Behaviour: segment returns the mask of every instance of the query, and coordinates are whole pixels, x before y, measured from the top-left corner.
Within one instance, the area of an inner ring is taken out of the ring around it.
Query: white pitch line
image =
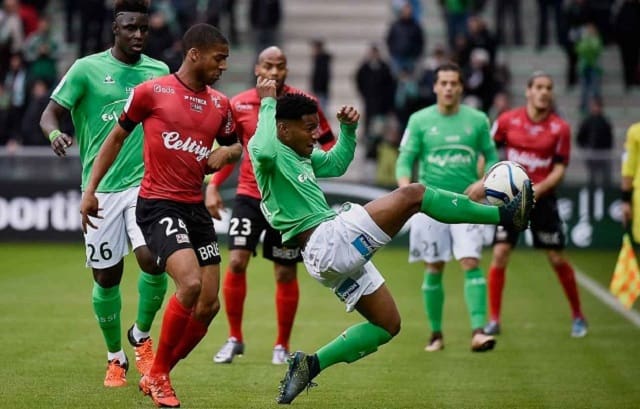
[[[621,315],[637,327],[640,327],[640,313],[635,310],[627,310],[622,303],[600,284],[583,273],[576,270],[576,279],[578,283],[593,295],[616,312]]]

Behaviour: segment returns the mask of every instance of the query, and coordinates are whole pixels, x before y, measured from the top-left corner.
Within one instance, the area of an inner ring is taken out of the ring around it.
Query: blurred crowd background
[[[432,87],[434,69],[444,60],[454,60],[465,72],[465,103],[483,110],[492,120],[505,110],[523,104],[526,79],[533,70],[543,69],[554,76],[557,97],[555,109],[573,125],[574,151],[567,178],[605,187],[619,180],[619,158],[627,126],[640,120],[640,0],[351,0],[322,0],[152,0],[149,39],[145,54],[166,62],[175,71],[182,61],[181,35],[193,22],[206,22],[219,26],[231,41],[230,67],[217,87],[230,96],[252,86],[256,52],[273,43],[282,47],[289,58],[289,83],[314,93],[329,114],[343,103],[356,104],[365,115],[360,131],[359,155],[347,178],[387,186],[395,185],[393,168],[402,132],[410,113],[435,102]],[[3,0],[0,12],[0,163],[5,178],[21,174],[18,158],[36,154],[29,146],[49,146],[39,127],[38,122],[53,87],[76,58],[106,49],[112,44],[110,0]],[[69,120],[64,131],[74,133]]]

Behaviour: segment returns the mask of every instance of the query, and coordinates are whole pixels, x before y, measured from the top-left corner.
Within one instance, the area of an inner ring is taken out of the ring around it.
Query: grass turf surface
[[[330,367],[315,379],[320,386],[300,395],[292,404],[301,408],[629,408],[640,406],[640,364],[637,355],[640,345],[640,330],[582,289],[581,296],[591,329],[585,339],[571,339],[569,308],[562,291],[543,254],[527,250],[515,252],[509,269],[503,305],[503,332],[494,351],[480,355],[469,352],[470,328],[463,297],[462,276],[456,264],[450,264],[445,275],[445,351],[430,354],[422,351],[429,335],[421,297],[422,265],[406,263],[406,248],[385,248],[373,260],[387,280],[403,317],[402,333],[376,353],[354,364]],[[151,408],[154,404],[137,390],[138,377],[132,364],[127,387],[108,390],[102,384],[106,362],[104,343],[93,317],[91,306],[91,274],[83,265],[84,251],[82,245],[24,244],[1,244],[0,253],[3,266],[0,272],[0,360],[0,408]],[[213,365],[212,356],[226,339],[227,325],[223,310],[213,322],[205,339],[171,376],[183,408],[262,408],[277,407],[274,401],[285,367],[270,364],[275,332],[274,285],[271,265],[260,258],[253,258],[249,270],[244,332],[246,346],[245,357],[237,358],[232,365]],[[312,352],[361,319],[357,313],[346,314],[340,301],[328,290],[315,282],[301,269],[299,275],[301,298],[291,347]],[[568,253],[578,269],[607,287],[617,254],[604,251],[574,251]],[[122,322],[124,349],[132,360],[134,355],[123,334],[136,316],[136,268],[134,259],[128,256],[122,288],[123,298]],[[161,318],[157,316],[153,331],[156,341]],[[488,266],[488,253],[482,264]]]

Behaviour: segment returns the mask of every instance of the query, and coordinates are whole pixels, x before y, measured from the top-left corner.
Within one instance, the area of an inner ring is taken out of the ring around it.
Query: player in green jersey
[[[400,316],[392,296],[379,272],[370,260],[374,253],[392,239],[412,215],[422,211],[443,222],[496,224],[505,222],[519,230],[525,230],[533,201],[531,185],[527,180],[516,198],[507,205],[500,207],[488,206],[473,202],[467,196],[415,183],[407,185],[364,205],[345,203],[339,214],[332,210],[316,180],[317,177],[336,177],[344,174],[353,158],[356,141],[355,132],[360,115],[353,107],[343,106],[337,114],[340,125],[340,135],[335,146],[328,152],[313,148],[319,135],[317,105],[312,99],[300,94],[287,94],[276,100],[276,81],[258,77],[257,87],[261,100],[258,128],[247,146],[262,197],[261,208],[271,226],[282,232],[284,244],[299,245],[308,274],[333,291],[345,304],[347,311],[357,310],[367,321],[353,326],[312,355],[298,351],[290,356],[288,369],[277,397],[278,403],[289,404],[323,369],[340,362],[351,363],[375,351],[400,331]]]
[[[121,326],[120,322],[121,298],[119,286],[123,272],[123,257],[129,252],[128,239],[141,269],[138,281],[139,301],[136,321],[128,332],[128,339],[134,348],[137,368],[144,375],[153,363],[153,349],[149,331],[156,312],[160,309],[167,287],[167,275],[158,268],[135,219],[137,194],[143,174],[142,139],[142,127],[138,126],[124,144],[116,162],[98,188],[103,218],[96,221],[100,228],[88,231],[85,236],[87,266],[92,268],[94,281],[92,296],[93,309],[107,346],[108,365],[104,385],[110,387],[125,386],[128,361],[121,344]],[[132,89],[146,80],[168,74],[167,65],[142,54],[148,31],[148,0],[115,0],[113,30],[115,41],[111,49],[77,60],[55,89],[40,121],[43,132],[49,137],[53,151],[63,157],[72,143],[72,137],[59,131],[59,120],[66,111],[70,111],[75,128],[82,166],[82,190],[84,191],[96,156],[106,137],[116,122]]]
[[[435,70],[433,90],[437,97],[437,103],[414,113],[410,117],[400,145],[400,152],[396,165],[396,176],[399,187],[410,185],[414,163],[418,161],[419,167],[418,181],[423,184],[459,193],[469,193],[471,197],[476,199],[484,197],[482,181],[478,180],[499,158],[489,131],[489,120],[484,113],[460,103],[463,91],[462,71],[456,63],[445,63]],[[428,353],[444,349],[442,330],[444,295],[442,280],[445,263],[455,257],[464,272],[464,296],[471,323],[471,351],[478,352],[491,350],[495,345],[495,338],[482,332],[486,320],[487,284],[479,263],[483,241],[483,226],[479,224],[448,224],[442,223],[424,214],[417,214],[411,220],[410,247],[409,262],[424,261],[426,266],[422,288],[425,309],[432,331],[430,340],[425,349]],[[479,173],[479,164],[484,166]]]

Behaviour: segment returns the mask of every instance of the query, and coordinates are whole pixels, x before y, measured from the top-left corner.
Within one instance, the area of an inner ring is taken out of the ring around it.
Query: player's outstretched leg
[[[288,369],[283,379],[280,384],[279,394],[276,400],[279,404],[290,404],[301,391],[317,385],[311,381],[312,377],[311,367],[318,364],[316,355],[308,355],[301,351],[297,351],[291,355],[288,361]]]

